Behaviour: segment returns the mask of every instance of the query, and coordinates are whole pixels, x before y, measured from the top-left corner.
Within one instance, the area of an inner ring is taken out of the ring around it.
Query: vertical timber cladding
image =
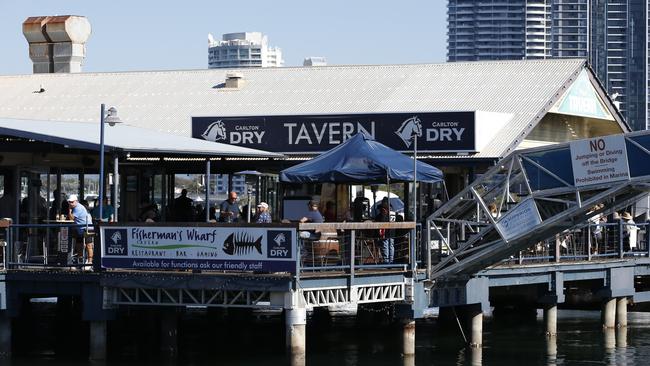
[[[141,225],[137,226],[100,226],[102,249],[102,268],[111,268],[174,270],[187,269],[198,270],[276,272],[286,272],[295,273],[297,264],[297,248],[296,227],[287,225],[279,226],[158,226]]]
[[[408,152],[413,150],[411,135],[418,134],[417,149],[422,152],[476,152],[476,119],[474,111],[460,112],[396,113],[321,115],[263,116],[233,117],[192,117],[192,137],[212,141],[275,152],[288,153],[316,153],[330,150],[359,132],[367,133],[380,142],[398,151]]]

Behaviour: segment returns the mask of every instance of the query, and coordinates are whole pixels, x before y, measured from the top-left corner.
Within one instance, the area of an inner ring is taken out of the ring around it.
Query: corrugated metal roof
[[[106,126],[104,134],[106,151],[117,149],[127,152],[142,152],[152,154],[175,154],[220,157],[256,157],[275,158],[284,157],[279,154],[225,144],[195,139],[147,129],[121,124],[113,126]],[[65,145],[73,147],[100,151],[100,129],[99,122],[93,123],[78,123],[57,121],[25,120],[0,118],[0,135],[6,135]]]
[[[500,157],[515,147],[543,116],[548,103],[558,97],[563,88],[570,84],[585,66],[585,61],[578,59],[503,61],[407,65],[347,66],[240,69],[246,84],[236,90],[222,88],[228,69],[108,73],[42,74],[15,76],[0,76],[0,117],[81,122],[98,121],[101,103],[117,107],[121,119],[132,125],[185,136],[191,136],[191,116],[288,115],[399,112],[471,111],[479,110],[514,114],[512,121],[501,130],[497,137],[475,157]],[[46,91],[38,93],[41,87]]]

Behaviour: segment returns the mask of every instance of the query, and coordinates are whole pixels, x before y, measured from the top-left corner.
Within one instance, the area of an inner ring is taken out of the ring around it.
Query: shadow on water
[[[650,313],[629,313],[629,328],[602,331],[599,312],[560,311],[558,318],[559,333],[556,338],[549,339],[544,335],[540,316],[536,322],[499,322],[487,317],[484,326],[483,349],[466,348],[458,326],[440,325],[435,318],[417,321],[416,358],[401,356],[401,332],[399,326],[386,321],[385,314],[361,320],[350,317],[330,317],[325,313],[314,313],[309,320],[307,330],[307,359],[291,359],[284,352],[284,321],[281,316],[253,314],[245,310],[201,310],[178,313],[178,355],[174,357],[162,356],[160,335],[160,321],[150,309],[129,310],[120,315],[123,321],[110,323],[109,332],[109,363],[87,362],[87,341],[77,333],[87,334],[77,320],[64,308],[33,307],[24,316],[23,329],[15,335],[14,342],[31,342],[31,347],[24,347],[12,361],[0,360],[2,366],[53,365],[89,366],[102,365],[191,365],[309,366],[396,365],[410,366],[421,365],[588,365],[647,365],[650,358]],[[68,316],[69,322],[60,322],[58,314]]]

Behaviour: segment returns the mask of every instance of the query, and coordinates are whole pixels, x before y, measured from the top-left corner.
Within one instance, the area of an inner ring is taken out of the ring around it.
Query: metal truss
[[[426,240],[438,247],[436,254],[440,261],[428,260],[427,274],[430,281],[444,277],[455,278],[469,276],[563,231],[587,225],[589,219],[601,214],[607,214],[633,204],[650,192],[650,174],[639,166],[650,166],[650,151],[647,146],[650,132],[644,131],[625,135],[631,179],[596,185],[577,187],[573,184],[570,148],[568,143],[526,150],[516,151],[501,161],[431,215],[427,220]],[[509,214],[521,214],[524,209],[537,215],[535,223],[524,228],[508,228],[498,224]]]
[[[207,307],[236,307],[259,308],[278,307],[276,306],[271,306],[270,295],[269,291],[229,290],[200,289],[194,290],[184,289],[140,288],[105,288],[105,305],[137,305],[160,306],[173,306],[184,307],[188,306]]]
[[[386,284],[365,285],[348,287],[339,287],[307,289],[301,291],[305,304],[309,307],[316,307],[345,304],[358,303],[356,304],[367,303],[401,301],[405,300],[405,283],[390,283]]]

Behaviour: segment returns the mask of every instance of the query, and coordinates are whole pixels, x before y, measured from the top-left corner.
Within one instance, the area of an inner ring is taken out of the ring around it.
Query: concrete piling
[[[614,328],[616,324],[615,322],[616,314],[616,302],[617,302],[615,298],[610,298],[612,299],[607,299],[604,303],[602,307],[602,322],[603,328]]]
[[[470,347],[482,347],[483,318],[483,314],[480,305],[478,306],[472,306],[469,312],[471,330]]]
[[[621,297],[616,299],[616,327],[627,327],[627,304],[628,302],[626,297]]]
[[[106,360],[107,354],[107,322],[100,320],[98,321],[91,321],[89,329],[90,334],[89,353],[89,359],[97,361],[102,360]]]
[[[469,351],[470,365],[475,366],[481,366],[482,364],[482,347],[473,347],[475,348],[470,348]]]
[[[544,314],[545,332],[547,337],[553,337],[557,335],[557,304],[550,304],[544,307]]]
[[[604,348],[607,350],[611,350],[615,348],[616,342],[616,336],[615,329],[611,328],[604,328]]]
[[[619,348],[626,348],[627,346],[627,327],[616,328],[616,347]]]
[[[6,314],[6,311],[0,311],[0,359],[6,358],[10,358],[12,353],[11,344],[12,335],[11,320]]]
[[[406,357],[411,357],[415,355],[415,320],[411,319],[404,319],[402,323],[403,325],[403,345],[402,354]]]
[[[160,320],[160,350],[162,355],[167,358],[176,358],[178,355],[178,315],[174,309],[162,312]]]
[[[297,356],[306,354],[306,308],[294,308],[292,309],[285,309],[286,329],[286,345],[288,350],[292,356],[295,355]]]

